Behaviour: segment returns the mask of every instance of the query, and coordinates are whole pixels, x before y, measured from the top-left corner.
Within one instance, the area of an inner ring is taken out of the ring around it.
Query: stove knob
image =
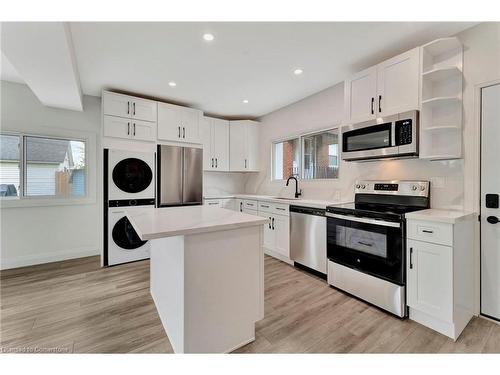
[[[415,185],[413,185],[412,188],[413,191],[415,191],[419,188]]]
[[[363,184],[362,186],[361,184],[361,189],[365,189],[366,187],[367,186]]]
[[[420,190],[423,191],[426,189],[425,185],[421,185],[423,186],[420,186]]]
[[[356,184],[356,188],[358,189],[362,186],[360,184]]]

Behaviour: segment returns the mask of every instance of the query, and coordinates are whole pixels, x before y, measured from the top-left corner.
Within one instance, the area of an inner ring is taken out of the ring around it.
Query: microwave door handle
[[[396,141],[396,121],[393,121],[391,124],[391,146],[395,147],[397,146]]]

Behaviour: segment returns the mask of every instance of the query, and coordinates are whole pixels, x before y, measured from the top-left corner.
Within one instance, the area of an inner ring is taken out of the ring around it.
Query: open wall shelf
[[[457,38],[441,38],[422,46],[421,77],[420,147],[420,159],[441,160],[457,159],[462,157],[462,83],[463,79],[462,68],[463,53],[461,44]]]

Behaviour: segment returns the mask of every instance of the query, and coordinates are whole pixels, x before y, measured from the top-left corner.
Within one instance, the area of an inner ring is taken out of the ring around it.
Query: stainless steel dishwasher
[[[290,206],[290,258],[296,263],[318,272],[324,275],[327,273],[327,246],[325,210],[321,209],[297,206]]]

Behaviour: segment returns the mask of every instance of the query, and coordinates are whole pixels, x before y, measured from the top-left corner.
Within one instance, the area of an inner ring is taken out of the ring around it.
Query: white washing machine
[[[127,200],[150,199],[155,197],[155,156],[154,152],[149,153],[121,150],[106,150],[108,163],[107,168],[107,200]]]
[[[106,265],[110,266],[134,261],[146,259],[150,257],[150,241],[142,241],[127,218],[127,212],[139,213],[154,209],[154,205],[134,206],[110,207],[108,208],[107,261]]]

